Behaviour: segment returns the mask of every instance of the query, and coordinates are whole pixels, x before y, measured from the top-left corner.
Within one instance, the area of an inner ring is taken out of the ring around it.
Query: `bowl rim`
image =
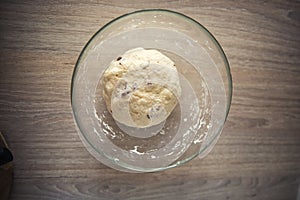
[[[220,44],[210,31],[206,28],[200,23],[192,18],[186,15],[179,12],[166,9],[141,9],[121,15],[108,22],[97,31],[92,36],[84,46],[79,55],[74,67],[72,75],[70,92],[71,104],[73,114],[76,124],[79,129],[78,134],[81,134],[87,144],[95,150],[95,151],[119,166],[137,172],[151,172],[160,171],[176,167],[181,165],[193,159],[201,154],[202,152],[209,151],[208,148],[221,134],[228,116],[231,105],[232,99],[232,92],[233,88],[232,77],[229,63],[225,53],[223,49]],[[220,126],[215,135],[206,145],[205,147],[193,155],[185,159],[175,163],[173,163],[165,167],[151,168],[143,168],[130,165],[120,162],[116,163],[111,157],[98,150],[89,140],[84,133],[82,129],[78,120],[77,115],[76,108],[74,104],[73,92],[74,88],[75,77],[77,76],[78,68],[84,54],[89,46],[96,36],[106,29],[111,25],[121,19],[128,16],[135,15],[141,13],[145,13],[147,12],[158,12],[172,14],[177,17],[181,17],[195,24],[203,31],[208,35],[217,48],[222,58],[225,65],[227,77],[228,85],[228,91],[226,109],[226,114],[224,119],[224,123]]]

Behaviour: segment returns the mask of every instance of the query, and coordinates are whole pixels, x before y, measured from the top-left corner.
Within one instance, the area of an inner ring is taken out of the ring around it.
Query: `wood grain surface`
[[[49,0],[1,0],[0,7],[0,127],[14,155],[14,182],[10,199],[32,200],[75,199],[112,199],[116,200],[185,199],[189,200],[208,199],[231,199],[235,200],[246,199],[296,200],[300,177],[300,31],[300,1],[226,1],[154,0],[150,1],[142,0],[123,1],[109,0],[96,1],[66,0],[61,1]],[[128,174],[111,169],[98,162],[86,151],[77,134],[70,103],[70,88],[73,69],[80,52],[87,41],[99,28],[119,15],[145,8],[164,8],[181,12],[200,22],[213,33],[224,49],[230,63],[233,80],[233,98],[231,110],[223,133],[213,151],[203,160],[196,159],[181,167],[157,173],[137,174]]]

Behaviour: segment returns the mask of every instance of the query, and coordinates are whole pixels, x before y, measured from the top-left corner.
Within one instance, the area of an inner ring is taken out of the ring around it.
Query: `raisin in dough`
[[[115,60],[111,62],[110,66],[106,70],[103,75],[102,83],[104,87],[103,93],[103,97],[106,103],[107,108],[111,113],[115,120],[125,125],[133,127],[147,127],[159,124],[165,120],[170,114],[177,104],[181,93],[179,78],[177,70],[173,61],[163,54],[156,50],[146,50],[142,48],[136,48],[126,52]]]

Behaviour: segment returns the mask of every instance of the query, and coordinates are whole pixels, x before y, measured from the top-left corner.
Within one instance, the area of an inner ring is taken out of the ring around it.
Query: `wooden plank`
[[[14,155],[14,181],[11,199],[192,199],[296,199],[300,175],[300,52],[300,3],[296,1],[226,1],[222,0],[206,1],[177,0],[157,1],[123,1],[93,0],[85,1],[73,0],[59,1],[49,0],[45,1],[39,0],[9,1],[3,0],[0,4],[0,127]],[[233,97],[231,109],[224,131],[213,151],[203,160],[196,159],[180,167],[162,172],[146,174],[130,174],[113,170],[101,164],[86,151],[77,134],[70,104],[70,86],[74,66],[82,48],[92,35],[102,26],[114,18],[126,13],[143,8],[165,8],[181,12],[199,21],[213,33],[224,49],[230,63],[233,80]]]

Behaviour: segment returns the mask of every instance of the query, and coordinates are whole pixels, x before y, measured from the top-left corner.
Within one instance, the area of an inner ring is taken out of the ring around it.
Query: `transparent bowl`
[[[130,172],[151,172],[163,170],[178,166],[197,157],[203,158],[213,147],[220,135],[229,111],[232,95],[232,83],[229,65],[225,55],[220,45],[210,32],[198,22],[182,14],[167,10],[152,9],[138,11],[124,15],[115,19],[104,26],[91,38],[82,51],[75,66],[72,80],[71,101],[75,120],[77,124],[80,137],[88,150],[93,156],[104,164],[118,170]],[[103,86],[101,80],[103,73],[112,61],[125,52],[136,47],[141,47],[145,49],[155,49],[166,55],[175,62],[179,74],[182,93],[178,104],[171,114],[155,134],[145,138],[137,136],[139,132],[148,131],[144,129],[126,130],[118,125],[107,110],[102,95]]]

